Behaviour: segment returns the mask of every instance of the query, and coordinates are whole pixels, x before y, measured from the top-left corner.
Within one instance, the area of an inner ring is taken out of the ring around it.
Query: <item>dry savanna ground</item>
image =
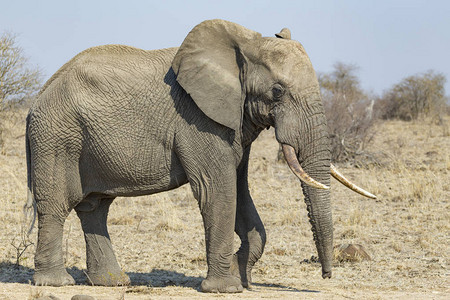
[[[299,183],[285,164],[276,161],[278,146],[271,131],[265,131],[254,144],[250,166],[250,187],[256,205],[266,227],[268,239],[264,255],[254,268],[253,277],[254,287],[238,295],[203,294],[198,291],[198,286],[206,274],[205,249],[201,219],[196,201],[187,185],[174,191],[144,197],[115,199],[109,215],[109,230],[119,262],[132,279],[132,287],[96,287],[85,284],[85,246],[79,221],[73,212],[66,221],[63,245],[67,268],[77,281],[77,285],[69,287],[36,287],[30,284],[33,271],[33,254],[35,250],[36,228],[28,239],[21,235],[22,208],[26,200],[26,169],[24,145],[24,111],[1,113],[3,149],[0,155],[0,299],[32,299],[51,294],[61,299],[69,299],[76,294],[87,294],[99,299],[210,298],[242,298],[381,299],[449,299],[450,207],[450,118],[438,125],[428,120],[413,122],[390,121],[377,124],[375,138],[368,147],[380,164],[358,169],[340,164],[340,170],[355,182],[378,196],[377,200],[366,199],[350,191],[333,180],[332,187],[335,244],[351,243],[364,245],[372,260],[357,262],[335,262],[332,280],[322,280],[319,264],[312,258],[316,253]]]

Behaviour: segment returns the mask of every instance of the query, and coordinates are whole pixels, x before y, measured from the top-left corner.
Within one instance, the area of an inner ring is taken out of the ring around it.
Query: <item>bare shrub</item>
[[[28,59],[24,56],[23,49],[17,45],[16,36],[10,33],[5,33],[0,36],[0,154],[4,154],[5,132],[5,128],[8,124],[8,120],[5,119],[5,115],[1,113],[8,110],[14,112],[14,105],[20,103],[26,102],[26,100],[31,98],[39,89],[41,85],[41,74],[38,68],[32,68],[28,66]]]
[[[332,160],[338,162],[350,161],[355,164],[359,164],[359,158],[365,154],[366,145],[372,138],[372,133],[371,128],[374,123],[373,111],[374,105],[374,99],[362,90],[358,77],[355,74],[357,70],[357,66],[338,62],[334,66],[334,70],[330,73],[320,74],[318,78],[320,83],[324,106],[327,117],[332,150]]]
[[[14,237],[11,242],[11,246],[15,249],[16,255],[16,261],[14,265],[19,266],[21,261],[25,259],[27,259],[27,257],[23,257],[24,254],[28,248],[34,244],[27,232],[29,230],[23,226],[22,225],[19,235]]]
[[[447,108],[445,93],[445,87],[446,77],[442,74],[431,70],[424,73],[410,76],[405,78],[400,82],[396,84],[383,95],[377,102],[377,106],[380,112],[380,117],[384,119],[399,119],[407,121],[415,120],[421,117],[430,117],[438,119],[441,123],[442,114]]]
[[[20,102],[37,92],[41,84],[41,75],[39,69],[29,67],[28,58],[26,58],[21,47],[18,46],[16,40],[16,36],[10,33],[4,33],[0,38],[0,110],[2,110],[9,104],[16,102]]]

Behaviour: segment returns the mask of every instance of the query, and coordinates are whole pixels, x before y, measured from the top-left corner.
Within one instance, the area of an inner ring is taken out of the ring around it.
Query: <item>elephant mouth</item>
[[[281,144],[283,153],[288,164],[291,170],[301,181],[310,186],[315,188],[328,190],[330,187],[319,182],[314,179],[305,172],[301,166],[296,156],[295,149],[291,146],[287,144]],[[340,173],[334,165],[330,163],[330,174],[337,180],[342,184],[351,190],[364,196],[369,198],[376,199],[376,196],[353,183]]]

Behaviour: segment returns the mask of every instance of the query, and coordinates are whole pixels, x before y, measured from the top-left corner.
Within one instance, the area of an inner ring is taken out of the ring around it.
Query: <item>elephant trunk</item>
[[[313,234],[320,261],[322,265],[322,276],[325,278],[331,278],[331,268],[333,248],[333,229],[330,196],[329,188],[330,184],[330,162],[331,156],[326,119],[321,102],[320,94],[315,93],[304,101],[309,103],[308,110],[299,110],[291,109],[284,115],[276,119],[276,133],[278,141],[282,144],[283,152],[291,169],[301,181]]]
[[[318,254],[322,267],[322,278],[331,278],[331,269],[333,250],[333,228],[331,207],[330,194],[329,189],[319,189],[302,182],[302,187],[307,207],[309,220],[312,226],[312,230]],[[298,160],[306,173],[320,183],[329,187],[330,185],[330,159],[331,155],[325,116],[323,113],[315,114],[309,121],[312,123],[305,127],[310,129],[302,134],[304,138],[299,140],[299,145],[296,145]]]
[[[305,201],[307,205],[308,215],[312,228],[314,239],[322,267],[322,278],[331,278],[331,269],[333,249],[333,229],[331,207],[329,191],[317,189],[306,185],[302,182],[303,192],[305,196]],[[327,182],[326,178],[322,178],[320,182]]]

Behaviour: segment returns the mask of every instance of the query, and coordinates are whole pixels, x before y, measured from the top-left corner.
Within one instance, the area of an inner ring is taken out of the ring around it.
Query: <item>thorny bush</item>
[[[375,120],[373,109],[374,105],[374,99],[363,91],[358,78],[355,74],[357,66],[340,63],[335,63],[333,72],[319,74],[319,81],[321,88],[325,112],[327,117],[331,143],[332,162],[348,162],[359,166],[363,161],[367,161],[367,156],[371,156],[366,151],[366,146],[373,136],[373,130],[371,130]]]

